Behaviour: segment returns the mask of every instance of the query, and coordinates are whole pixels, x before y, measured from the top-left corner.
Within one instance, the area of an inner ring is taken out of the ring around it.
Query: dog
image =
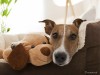
[[[48,19],[42,20],[44,21],[38,21],[41,22],[45,23],[45,28],[44,26],[45,32],[46,33],[49,35],[50,35],[50,42],[52,45],[54,50],[53,55],[53,62],[58,65],[61,66],[63,66],[69,64],[69,63],[71,60],[73,56],[77,51],[79,38],[78,34],[78,30],[81,23],[87,20],[83,20],[78,18],[74,20],[72,24],[69,24],[65,25],[65,29],[64,26],[64,24],[57,24],[53,21]]]

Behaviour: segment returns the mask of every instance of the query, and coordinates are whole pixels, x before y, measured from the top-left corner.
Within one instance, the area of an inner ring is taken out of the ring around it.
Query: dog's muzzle
[[[66,53],[62,52],[57,52],[59,53],[54,54],[54,58],[56,63],[61,66],[66,62],[67,57]]]

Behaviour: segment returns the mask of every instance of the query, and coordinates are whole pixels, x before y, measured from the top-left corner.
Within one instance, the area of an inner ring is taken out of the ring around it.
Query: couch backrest
[[[5,41],[2,35],[0,35],[0,48],[3,49],[5,48]]]
[[[11,42],[16,42],[21,40],[24,36],[26,34],[15,34],[17,35],[9,34],[0,34],[0,48],[3,49],[7,48],[8,47],[13,43]]]

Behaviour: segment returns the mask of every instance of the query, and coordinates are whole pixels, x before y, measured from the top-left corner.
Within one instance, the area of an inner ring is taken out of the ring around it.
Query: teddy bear
[[[35,66],[41,66],[47,64],[51,62],[52,58],[51,58],[53,50],[52,47],[53,46],[49,44],[49,41],[47,37],[43,35],[39,34],[27,34],[23,39],[17,42],[13,42],[11,46],[12,47],[9,47],[3,51],[3,57],[14,70],[20,70],[24,68],[27,64],[28,63],[30,63],[34,65]]]

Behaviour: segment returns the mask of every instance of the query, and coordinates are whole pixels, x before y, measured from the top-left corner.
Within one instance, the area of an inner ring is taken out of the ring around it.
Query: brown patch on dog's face
[[[56,25],[53,29],[50,36],[50,42],[53,46],[53,48],[54,50],[60,46],[61,44],[62,39],[64,31],[64,28],[62,24],[60,25]]]
[[[71,57],[75,54],[78,46],[78,41],[79,41],[78,37],[79,39],[78,32],[78,28],[74,25],[70,25],[66,26],[65,34],[65,38],[64,41],[65,39],[64,44],[66,46],[64,46],[67,51]]]

